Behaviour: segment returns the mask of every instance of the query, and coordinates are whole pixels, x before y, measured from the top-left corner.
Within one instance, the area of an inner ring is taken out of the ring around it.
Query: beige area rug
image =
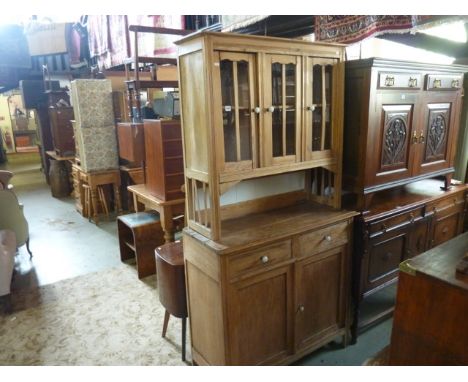
[[[141,366],[188,365],[181,360],[181,320],[171,317],[165,339],[161,337],[164,313],[164,309],[159,301],[155,275],[138,281],[136,270],[131,265],[123,264],[116,268],[86,275],[44,286],[31,291],[21,291],[12,295],[14,311],[11,315],[0,314],[0,365],[128,365]],[[190,346],[190,339],[188,334],[187,343],[187,360],[191,361]]]

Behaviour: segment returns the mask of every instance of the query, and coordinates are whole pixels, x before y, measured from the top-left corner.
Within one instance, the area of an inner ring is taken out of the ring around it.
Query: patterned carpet
[[[130,265],[123,264],[116,268],[86,275],[44,286],[31,291],[22,291],[12,295],[14,311],[11,315],[0,314],[0,365],[130,365],[134,366],[153,365],[157,366],[172,365],[188,365],[181,360],[181,320],[171,317],[165,339],[161,337],[164,309],[159,302],[155,276],[148,277],[142,280],[138,280],[135,269]],[[191,361],[190,346],[190,339],[188,335],[187,342],[187,360]]]

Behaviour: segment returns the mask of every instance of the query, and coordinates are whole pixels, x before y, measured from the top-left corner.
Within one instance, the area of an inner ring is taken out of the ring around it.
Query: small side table
[[[126,215],[122,215],[117,218],[120,252],[121,262],[132,258],[136,258],[136,263],[138,278],[140,279],[156,273],[156,264],[154,256],[154,251],[157,246],[164,243],[164,239],[159,217],[159,214],[150,212],[141,212]]]

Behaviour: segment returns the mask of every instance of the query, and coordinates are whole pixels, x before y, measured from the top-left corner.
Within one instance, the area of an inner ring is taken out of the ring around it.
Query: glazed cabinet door
[[[346,246],[342,246],[297,262],[296,267],[296,298],[295,315],[296,319],[295,342],[297,351],[312,345],[327,335],[332,335],[338,330],[345,327],[347,300],[345,294],[350,289],[346,286],[348,270]]]
[[[231,364],[236,365],[251,365],[274,364],[292,352],[291,316],[292,306],[292,267],[288,265],[235,282],[229,286],[228,297],[230,346]]]
[[[213,77],[215,112],[215,122],[221,127],[216,130],[222,144],[217,147],[218,157],[222,159],[220,172],[239,172],[252,170],[257,164],[257,120],[256,113],[260,112],[257,102],[255,73],[254,71],[255,55],[231,52],[215,52],[215,61]]]
[[[450,167],[450,155],[455,149],[454,139],[455,133],[454,127],[456,122],[455,118],[457,114],[454,110],[457,100],[457,93],[452,92],[428,93],[425,98],[419,128],[417,133],[418,162],[418,166],[415,170],[415,175],[441,170]]]
[[[304,96],[305,94],[304,109],[304,161],[327,158],[332,157],[334,124],[333,117],[335,109],[333,89],[337,80],[337,66],[338,60],[332,59],[325,59],[306,57],[305,61]]]
[[[412,176],[413,170],[414,151],[413,147],[417,142],[416,132],[413,126],[413,120],[416,113],[417,96],[413,94],[386,94],[377,94],[377,101],[375,118],[367,149],[372,154],[367,157],[369,159],[373,158],[372,163],[374,167],[372,174],[368,174],[368,186],[381,184],[405,178]]]
[[[281,164],[299,162],[301,158],[300,144],[301,140],[301,94],[302,90],[301,77],[301,57],[282,55],[265,55],[263,62],[263,103],[264,109],[263,126],[261,139],[262,161],[262,167]]]

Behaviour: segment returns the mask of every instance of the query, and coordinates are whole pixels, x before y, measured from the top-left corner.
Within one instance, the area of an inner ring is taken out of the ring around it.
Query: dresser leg
[[[167,328],[170,316],[170,314],[166,309],[165,313],[163,326],[162,337],[165,337],[166,335]]]

